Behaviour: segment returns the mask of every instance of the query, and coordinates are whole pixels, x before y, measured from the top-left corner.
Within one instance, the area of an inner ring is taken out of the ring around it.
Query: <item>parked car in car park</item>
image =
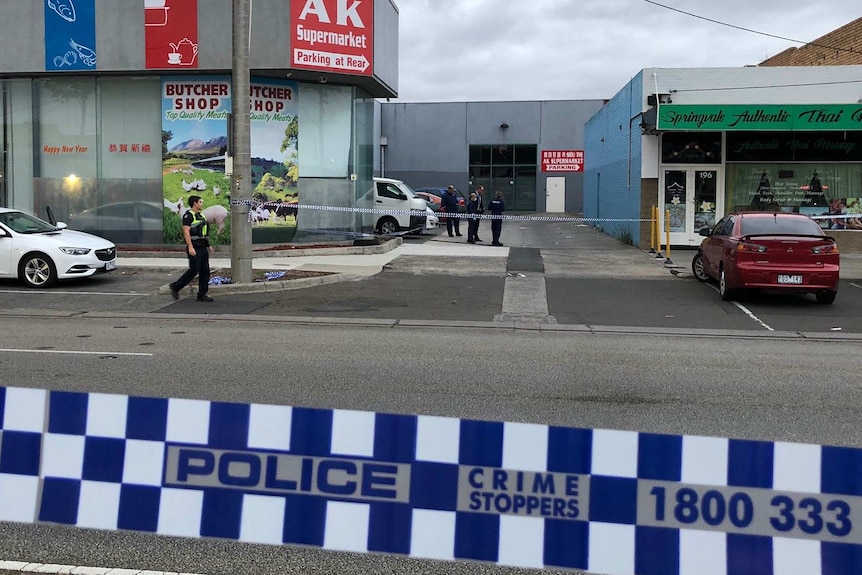
[[[116,266],[116,247],[112,242],[97,236],[67,229],[65,223],[59,222],[55,225],[42,220],[32,214],[7,208],[0,208],[0,278],[21,279],[28,287],[43,288],[52,286],[59,280],[84,278],[114,270]]]
[[[447,187],[424,187],[413,190],[417,195],[426,194],[437,197],[435,203],[439,205],[440,203],[440,199],[447,191]],[[463,193],[455,187],[455,194],[458,199],[458,209],[459,213],[466,212],[466,199]]]
[[[442,208],[441,203],[441,197],[427,192],[415,192],[416,196],[426,201],[426,204],[434,211],[441,211]]]
[[[99,235],[119,244],[128,243],[163,243],[163,204],[143,201],[127,201],[110,203],[69,215],[68,224],[70,228],[77,230]]]
[[[813,293],[819,303],[830,304],[836,299],[840,264],[839,251],[835,239],[826,235],[818,223],[806,215],[786,212],[746,212],[728,214],[711,229],[703,228],[699,233],[705,237],[692,262],[692,272],[699,281],[717,280],[722,300],[732,300],[738,291],[752,289],[782,292]]]

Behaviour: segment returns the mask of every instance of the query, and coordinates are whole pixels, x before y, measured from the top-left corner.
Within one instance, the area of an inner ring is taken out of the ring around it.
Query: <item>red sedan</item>
[[[731,300],[739,289],[756,289],[808,293],[814,293],[819,303],[832,304],[836,298],[839,275],[839,251],[834,238],[825,235],[819,224],[806,215],[781,212],[749,212],[730,214],[721,219],[712,229],[704,228],[699,231],[705,238],[692,262],[692,271],[699,281],[717,280],[722,300]]]

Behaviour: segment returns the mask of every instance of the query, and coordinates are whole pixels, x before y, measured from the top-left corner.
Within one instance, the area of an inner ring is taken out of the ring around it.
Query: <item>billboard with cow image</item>
[[[166,244],[182,243],[181,216],[188,208],[188,198],[195,194],[203,199],[203,215],[208,220],[211,244],[230,244],[230,181],[225,172],[225,161],[228,144],[228,116],[231,110],[231,85],[229,76],[195,77],[165,77],[162,81],[162,135],[164,222],[164,240]],[[289,81],[253,79],[250,87],[252,184],[253,204],[250,208],[253,242],[258,243],[275,243],[291,241],[295,233],[298,201],[298,122],[297,83]]]

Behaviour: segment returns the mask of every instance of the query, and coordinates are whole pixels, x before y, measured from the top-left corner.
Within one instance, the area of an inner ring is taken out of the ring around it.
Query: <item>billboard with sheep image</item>
[[[188,208],[188,198],[195,194],[203,199],[203,215],[208,221],[211,244],[230,244],[230,180],[225,174],[225,161],[228,144],[228,119],[231,108],[231,86],[229,77],[196,77],[165,77],[162,82],[162,135],[164,222],[164,240],[166,244],[182,243],[181,216]],[[254,205],[250,207],[254,243],[275,243],[291,241],[295,233],[298,201],[298,121],[297,84],[291,81],[253,79],[250,88],[252,181]]]

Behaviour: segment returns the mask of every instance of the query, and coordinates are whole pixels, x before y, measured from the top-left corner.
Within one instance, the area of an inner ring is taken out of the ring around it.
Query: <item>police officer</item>
[[[179,278],[169,285],[171,294],[174,299],[179,299],[179,291],[191,282],[197,274],[199,282],[197,301],[206,302],[214,302],[213,298],[207,295],[210,273],[209,256],[213,249],[209,244],[207,222],[201,212],[203,201],[199,196],[194,195],[189,197],[190,209],[182,215],[182,231],[186,246],[189,263],[189,269]]]
[[[453,228],[455,236],[461,236],[460,227],[460,218],[457,216],[458,212],[458,198],[455,194],[455,189],[453,185],[449,185],[446,192],[441,196],[441,207],[447,214],[446,221],[448,236],[453,238]]]
[[[505,210],[505,204],[503,200],[503,195],[501,191],[497,191],[495,194],[495,198],[488,204],[488,211],[494,216],[499,216],[491,221],[492,237],[492,245],[496,246],[500,246],[504,245],[500,241],[500,237],[502,226],[502,219],[500,217]]]

